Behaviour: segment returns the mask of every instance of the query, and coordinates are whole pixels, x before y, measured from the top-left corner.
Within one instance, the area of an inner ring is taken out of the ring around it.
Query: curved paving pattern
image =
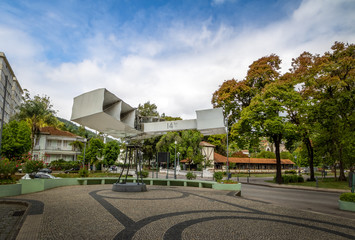
[[[43,192],[16,197],[20,199],[25,198],[34,202],[40,201],[45,205],[40,221],[40,227],[37,234],[37,239],[194,239],[325,239],[355,239],[355,220],[279,207],[271,204],[247,200],[242,197],[236,197],[231,193],[223,191],[185,187],[148,186],[148,191],[136,193],[122,192],[113,192],[110,185],[91,185],[87,186],[72,186],[53,189]],[[19,237],[26,232],[22,228]]]

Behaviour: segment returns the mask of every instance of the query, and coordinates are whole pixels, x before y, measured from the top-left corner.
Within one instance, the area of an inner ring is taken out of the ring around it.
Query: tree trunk
[[[342,158],[342,147],[340,147],[339,152],[339,166],[340,172],[339,177],[339,181],[346,181],[346,177],[344,171],[343,163]]]
[[[276,181],[278,184],[282,184],[282,179],[281,166],[280,149],[280,142],[281,137],[278,135],[274,137],[273,138],[275,146],[276,164]]]
[[[314,172],[314,153],[311,141],[310,141],[309,137],[305,137],[304,142],[307,148],[308,156],[309,160],[310,172],[310,181],[315,181]]]

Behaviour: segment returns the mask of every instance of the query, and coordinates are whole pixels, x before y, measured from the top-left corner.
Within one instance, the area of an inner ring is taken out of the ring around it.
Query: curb
[[[240,183],[247,184],[261,186],[275,188],[281,188],[299,190],[306,190],[313,191],[324,192],[341,193],[348,192],[350,191],[338,189],[321,188],[311,187],[295,186],[277,185],[271,184],[253,183],[242,182]]]

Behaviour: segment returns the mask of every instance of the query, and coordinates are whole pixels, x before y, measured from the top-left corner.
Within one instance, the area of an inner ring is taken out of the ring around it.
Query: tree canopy
[[[1,155],[6,157],[10,159],[13,158],[18,158],[22,155],[29,152],[31,148],[31,130],[25,121],[19,121],[13,120],[6,124],[3,130],[1,151]]]
[[[355,168],[355,142],[354,138],[355,122],[355,92],[354,88],[355,82],[355,45],[335,42],[330,51],[320,55],[314,55],[308,52],[304,52],[298,57],[292,60],[292,67],[289,72],[283,74],[279,73],[281,61],[278,56],[273,54],[259,59],[251,64],[244,80],[238,81],[233,79],[225,81],[213,95],[212,102],[214,107],[223,107],[226,116],[230,116],[229,120],[233,125],[231,131],[232,139],[237,142],[240,148],[247,148],[251,149],[258,146],[261,137],[268,137],[275,145],[275,153],[277,161],[277,181],[281,183],[280,158],[280,150],[278,145],[283,142],[289,150],[295,151],[295,156],[308,159],[308,164],[311,168],[311,180],[314,180],[313,161],[340,167],[340,179],[345,180],[344,167]],[[300,159],[296,158],[297,162],[304,164]]]
[[[31,129],[31,154],[33,151],[35,137],[40,133],[40,127],[49,126],[54,126],[58,125],[58,121],[55,116],[56,111],[52,109],[52,105],[48,96],[41,97],[37,95],[32,98],[30,97],[29,93],[25,93],[24,101],[19,107],[19,112],[15,115],[15,119],[22,120],[26,121]]]

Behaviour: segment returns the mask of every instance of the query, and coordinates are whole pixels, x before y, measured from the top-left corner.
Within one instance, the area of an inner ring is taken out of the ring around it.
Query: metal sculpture
[[[222,134],[226,133],[224,122],[223,110],[220,108],[196,111],[197,118],[189,120],[167,121],[161,121],[161,119],[154,117],[142,117],[137,114],[137,110],[126,103],[115,95],[104,88],[100,88],[80,95],[74,98],[72,110],[71,120],[85,126],[117,138],[134,139],[144,139],[149,138],[154,135],[160,135],[170,131],[179,131],[191,129],[195,129],[200,131],[204,135]],[[125,181],[120,182],[124,168],[123,168],[119,178],[113,187],[113,191],[143,191],[147,191],[142,179],[140,183],[137,176],[137,184],[127,184],[127,174]],[[127,156],[130,164],[135,159],[136,167],[138,164],[138,153],[137,146],[129,145],[127,148],[125,162],[127,161]]]

